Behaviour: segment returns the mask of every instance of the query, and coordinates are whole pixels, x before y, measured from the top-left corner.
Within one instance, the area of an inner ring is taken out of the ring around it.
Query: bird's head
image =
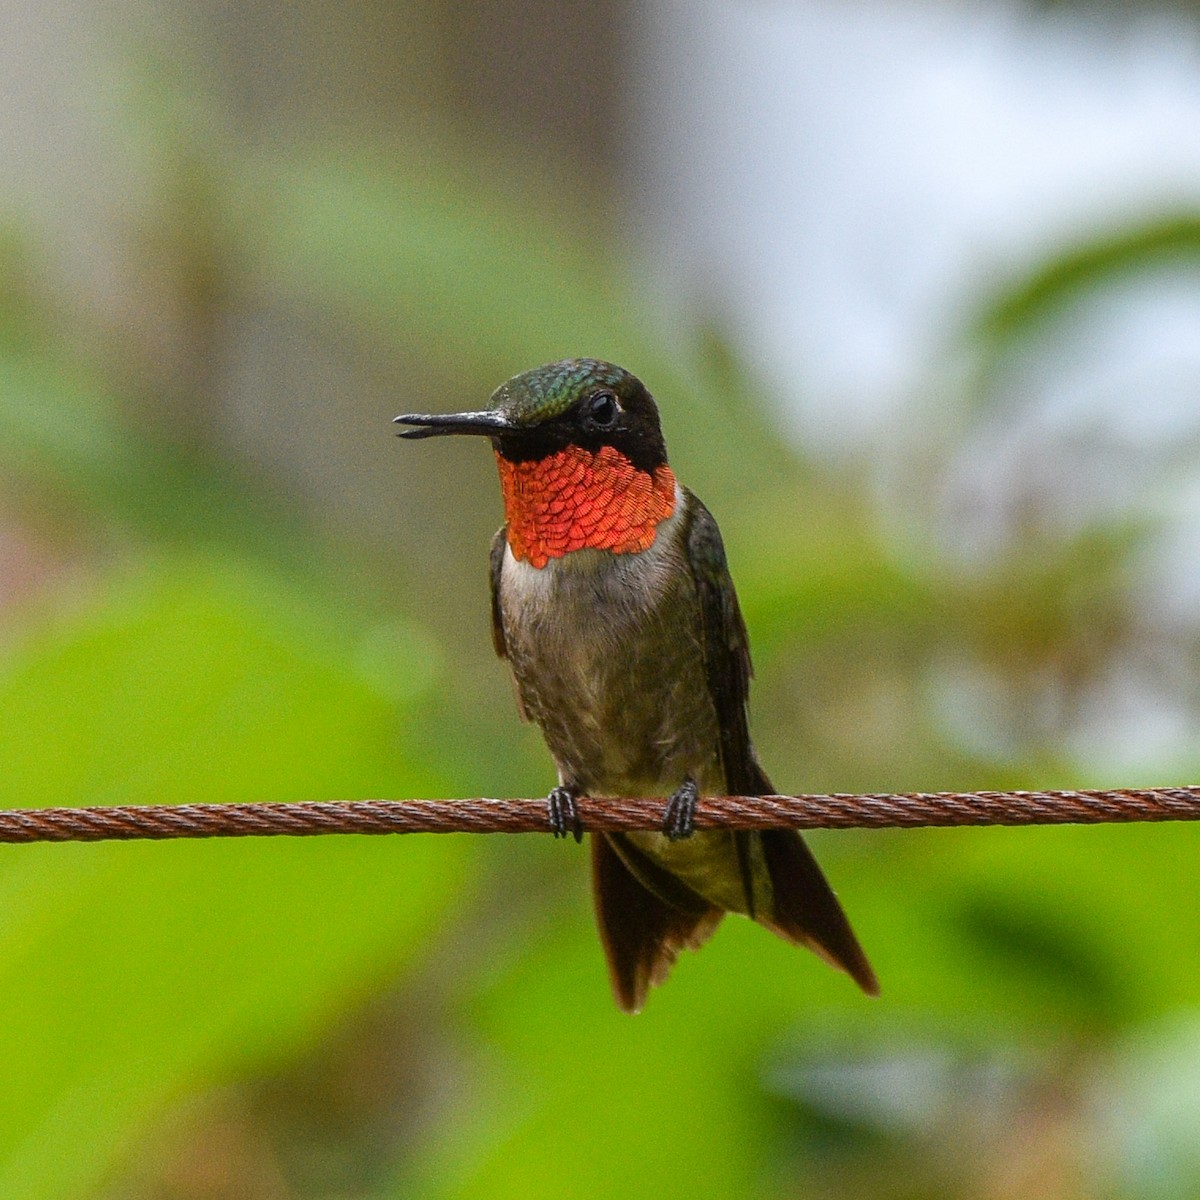
[[[446,414],[405,414],[394,420],[408,427],[398,435],[412,440],[459,433],[489,437],[499,465],[511,546],[515,555],[539,566],[574,549],[591,548],[621,553],[644,549],[653,541],[655,525],[675,510],[675,482],[669,468],[656,405],[642,382],[623,368],[596,359],[568,359],[538,367],[511,378],[494,392],[487,410]]]
[[[416,439],[452,434],[475,434],[490,437],[498,454],[512,462],[536,460],[575,445],[593,453],[608,444],[640,470],[651,471],[667,462],[656,403],[640,380],[625,369],[607,362],[585,358],[558,361],[518,374],[496,389],[487,410],[448,414],[407,414],[395,418],[396,423],[409,426],[399,436]]]

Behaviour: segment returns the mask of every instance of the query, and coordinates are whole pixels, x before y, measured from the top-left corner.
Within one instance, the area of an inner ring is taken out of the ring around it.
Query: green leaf
[[[0,847],[0,1021],[9,1033],[0,1085],[0,1195],[42,1200],[77,1196],[104,1176],[172,1100],[188,1090],[277,1061],[317,1035],[337,1011],[404,967],[462,892],[468,839],[328,838]],[[0,769],[7,805],[310,799],[438,793],[438,780],[417,760],[400,763],[402,709],[360,667],[377,653],[379,634],[361,631],[353,615],[299,605],[277,581],[234,561],[207,560],[159,567],[32,636],[0,671]],[[388,660],[399,670],[404,656],[420,691],[432,676],[419,639],[393,633],[387,640]]]
[[[1071,304],[1103,287],[1139,271],[1169,265],[1200,266],[1200,214],[1181,212],[1129,227],[1071,246],[1043,262],[1022,279],[1001,290],[982,306],[974,323],[974,336],[995,349],[1051,320]]]

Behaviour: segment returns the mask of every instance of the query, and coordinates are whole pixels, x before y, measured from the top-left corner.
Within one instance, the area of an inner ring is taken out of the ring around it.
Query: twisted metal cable
[[[0,843],[342,834],[549,832],[546,799],[474,799],[458,800],[379,800],[328,802],[150,805],[0,810]],[[967,793],[841,794],[702,797],[695,818],[696,828],[870,828],[972,825],[1090,824],[1110,822],[1189,820],[1200,818],[1200,786],[1096,791],[991,791]],[[665,801],[660,798],[582,799],[577,802],[583,828],[589,832],[661,829]]]

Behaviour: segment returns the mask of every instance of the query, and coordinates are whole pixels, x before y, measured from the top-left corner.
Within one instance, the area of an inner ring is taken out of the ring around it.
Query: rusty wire
[[[456,800],[380,800],[325,802],[107,806],[0,810],[0,843],[341,834],[549,832],[546,799],[474,799]],[[1200,786],[1096,791],[1034,791],[737,797],[703,797],[694,820],[697,828],[867,828],[980,825],[1087,824],[1114,822],[1185,820],[1200,819]],[[577,804],[585,831],[647,830],[662,827],[663,799],[582,799]]]

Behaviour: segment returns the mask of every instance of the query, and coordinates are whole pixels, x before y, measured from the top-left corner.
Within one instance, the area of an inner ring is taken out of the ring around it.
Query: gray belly
[[[726,792],[719,754],[719,729],[704,667],[699,602],[689,570],[675,541],[674,519],[663,524],[653,545],[641,554],[617,556],[597,551],[577,551],[538,569],[504,556],[500,594],[507,654],[526,717],[539,724],[563,782],[594,796],[667,796],[690,776],[706,795]],[[673,843],[659,833],[629,833],[629,840],[707,899],[727,910],[747,911],[732,834],[713,829]],[[765,870],[754,871],[762,910],[769,904]]]
[[[599,551],[576,551],[537,570],[506,555],[501,577],[501,602],[508,656],[526,714],[539,725],[563,780],[593,795],[669,795],[690,775],[704,792],[722,791],[716,715],[705,678],[698,601],[689,572],[663,530],[652,547],[638,555],[615,555]]]

